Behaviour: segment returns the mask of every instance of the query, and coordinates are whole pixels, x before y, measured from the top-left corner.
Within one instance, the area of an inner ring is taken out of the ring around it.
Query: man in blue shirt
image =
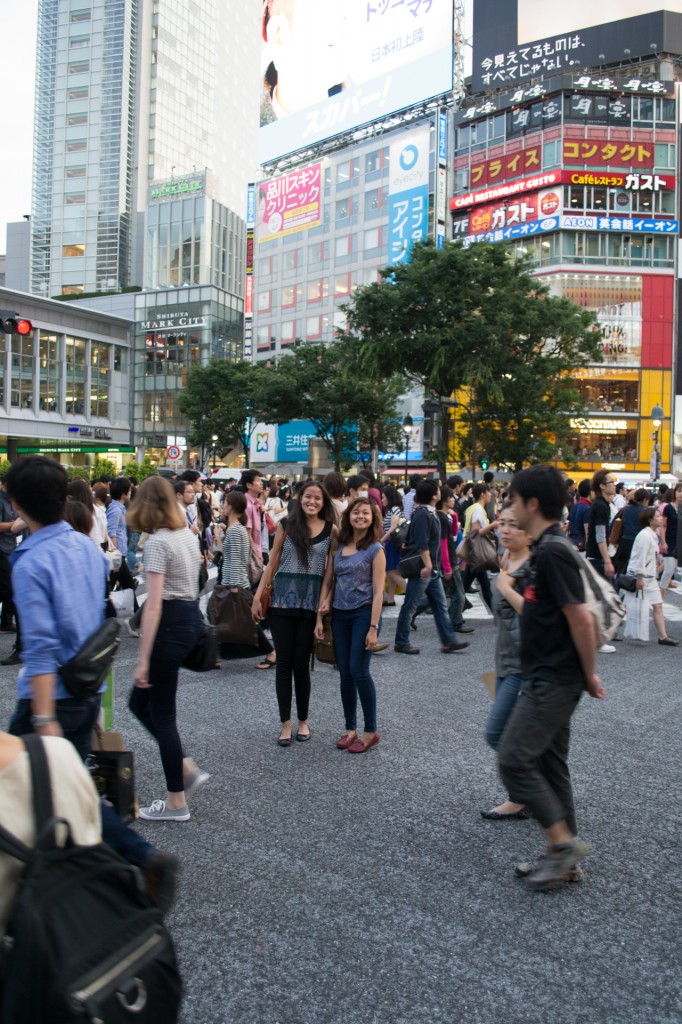
[[[12,556],[15,599],[22,625],[22,666],[17,683],[17,703],[7,731],[18,737],[33,732],[43,736],[64,736],[71,741],[84,761],[91,749],[91,734],[99,712],[100,698],[86,700],[72,697],[60,679],[59,667],[74,656],[105,619],[108,563],[102,551],[86,536],[73,530],[63,519],[68,479],[63,467],[48,458],[36,456],[20,459],[5,476],[5,487],[16,512],[26,524],[30,534]],[[103,840],[132,863],[143,869],[151,898],[165,909],[171,902],[177,868],[176,858],[155,849],[122,822],[110,804],[101,804]]]
[[[135,590],[135,584],[126,559],[128,548],[128,534],[126,522],[126,502],[129,498],[132,486],[130,479],[126,477],[116,477],[110,483],[109,488],[111,499],[106,511],[107,519],[107,529],[110,540],[114,542],[118,551],[122,553],[122,561],[120,567],[114,574],[114,579],[120,586],[121,590]],[[138,609],[138,602],[133,594],[133,606],[135,613]]]

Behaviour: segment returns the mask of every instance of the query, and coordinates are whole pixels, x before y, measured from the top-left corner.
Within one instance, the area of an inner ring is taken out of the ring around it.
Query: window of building
[[[657,97],[655,100],[655,113],[657,126],[664,125],[662,126],[674,125],[675,121],[675,99],[666,97]]]
[[[341,188],[350,187],[351,183],[356,183],[359,175],[359,162],[358,158],[353,158],[348,160],[342,161],[336,166],[336,181],[337,189]]]
[[[657,169],[675,169],[675,144],[656,143],[654,148],[655,150],[655,165]]]
[[[365,253],[371,250],[379,248],[381,244],[381,230],[380,226],[375,228],[370,228],[365,230],[364,235],[364,249]]]
[[[114,360],[113,367],[114,371],[125,373],[127,372],[128,350],[121,346],[114,346]]]
[[[365,174],[373,173],[381,170],[381,150],[375,150],[365,155]]]
[[[78,36],[71,37],[70,41],[70,48],[83,48],[88,46],[90,42],[90,35],[82,35]]]
[[[326,297],[326,289],[323,279],[315,279],[307,282],[307,302],[310,303],[319,301],[324,297]]]
[[[291,344],[295,341],[296,336],[295,331],[296,328],[295,321],[286,321],[281,323],[280,328],[280,335],[281,343],[283,346]]]
[[[298,267],[298,250],[288,250],[283,253],[283,272],[294,270]]]
[[[335,258],[338,259],[350,256],[351,252],[351,235],[344,235],[336,238],[335,241]]]
[[[42,411],[51,412],[58,412],[60,401],[60,340],[58,336],[41,330],[39,344],[39,407]]]
[[[336,275],[334,279],[334,298],[346,298],[350,293],[350,273],[345,273],[347,274]]]
[[[259,312],[266,312],[271,310],[272,306],[272,294],[271,290],[264,290],[257,293],[257,308]]]
[[[66,295],[73,295],[82,294],[84,290],[84,284],[72,284],[70,285],[63,285],[61,290],[61,294]]]
[[[79,257],[84,255],[85,251],[85,243],[75,243],[73,244],[63,245],[62,252],[63,257]]]
[[[74,114],[67,116],[67,126],[75,126],[86,125],[88,122],[88,116],[87,112],[81,112]]]
[[[67,100],[76,100],[87,99],[89,94],[89,88],[85,86],[72,88],[67,91]]]
[[[66,177],[69,178],[83,177],[86,173],[86,168],[83,164],[78,166],[70,167],[66,168]]]
[[[89,73],[90,61],[74,61],[69,64],[67,69],[69,75]]]
[[[66,145],[66,149],[67,153],[82,152],[87,149],[87,143],[86,139],[80,139],[68,141]]]
[[[543,166],[545,170],[562,166],[562,140],[558,139],[543,144]]]
[[[110,390],[110,345],[92,342],[91,347],[91,375],[90,398],[90,412],[91,416],[108,417],[108,398]]]
[[[66,193],[65,196],[65,205],[73,205],[84,204],[86,198],[84,193]]]
[[[258,327],[256,333],[257,348],[261,350],[265,349],[269,349],[271,341],[271,329],[269,325]]]
[[[345,219],[351,216],[352,210],[352,197],[348,196],[337,201],[335,207],[335,218],[337,222]]]
[[[77,23],[86,22],[91,20],[91,11],[88,7],[83,9],[73,10],[70,14],[70,19],[71,23]]]
[[[282,300],[281,304],[282,308],[291,308],[295,306],[299,297],[300,286],[294,285],[290,285],[282,287]]]
[[[65,387],[66,413],[81,415],[85,414],[85,392],[87,340],[68,336],[65,340],[65,366],[66,374]]]
[[[654,115],[654,97],[632,97],[633,109],[633,124],[635,127],[642,126],[648,127],[653,123]]]
[[[19,408],[28,409],[33,408],[33,386],[35,339],[33,330],[28,336],[11,335],[11,405]]]
[[[306,320],[306,339],[312,339],[321,338],[322,330],[322,317],[318,315],[319,316],[308,317]]]

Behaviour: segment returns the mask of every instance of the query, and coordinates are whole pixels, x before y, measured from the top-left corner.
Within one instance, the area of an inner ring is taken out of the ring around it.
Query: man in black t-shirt
[[[611,504],[616,492],[616,481],[610,471],[602,469],[596,472],[592,479],[592,490],[595,496],[590,510],[586,550],[586,556],[592,563],[597,571],[603,576],[610,579],[614,576],[614,568],[608,552],[608,538],[612,511]]]
[[[595,670],[596,634],[594,620],[584,600],[584,589],[578,558],[559,526],[565,499],[565,482],[553,467],[537,465],[515,475],[510,491],[517,526],[530,534],[534,541],[521,618],[522,688],[498,749],[500,774],[512,801],[528,806],[545,831],[549,845],[544,856],[534,865],[518,865],[517,872],[532,888],[543,891],[560,885],[575,872],[590,846],[577,838],[574,803],[568,764],[570,720],[585,688],[596,699],[606,696]],[[502,596],[506,598],[513,581],[504,570],[496,583]]]

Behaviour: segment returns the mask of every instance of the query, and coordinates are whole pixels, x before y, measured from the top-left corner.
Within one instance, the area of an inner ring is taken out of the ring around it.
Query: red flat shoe
[[[363,743],[361,739],[357,738],[352,744],[347,747],[348,753],[362,753],[366,752],[380,741],[380,735],[377,731],[372,738],[367,743]]]
[[[358,736],[357,731],[351,734],[345,734],[337,740],[336,745],[337,748],[342,750],[347,749],[357,740]]]

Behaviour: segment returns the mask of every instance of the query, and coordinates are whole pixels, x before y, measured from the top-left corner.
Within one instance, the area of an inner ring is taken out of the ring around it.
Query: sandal
[[[268,670],[274,668],[276,665],[276,661],[271,661],[266,658],[263,661],[256,665],[256,668],[262,670]]]

